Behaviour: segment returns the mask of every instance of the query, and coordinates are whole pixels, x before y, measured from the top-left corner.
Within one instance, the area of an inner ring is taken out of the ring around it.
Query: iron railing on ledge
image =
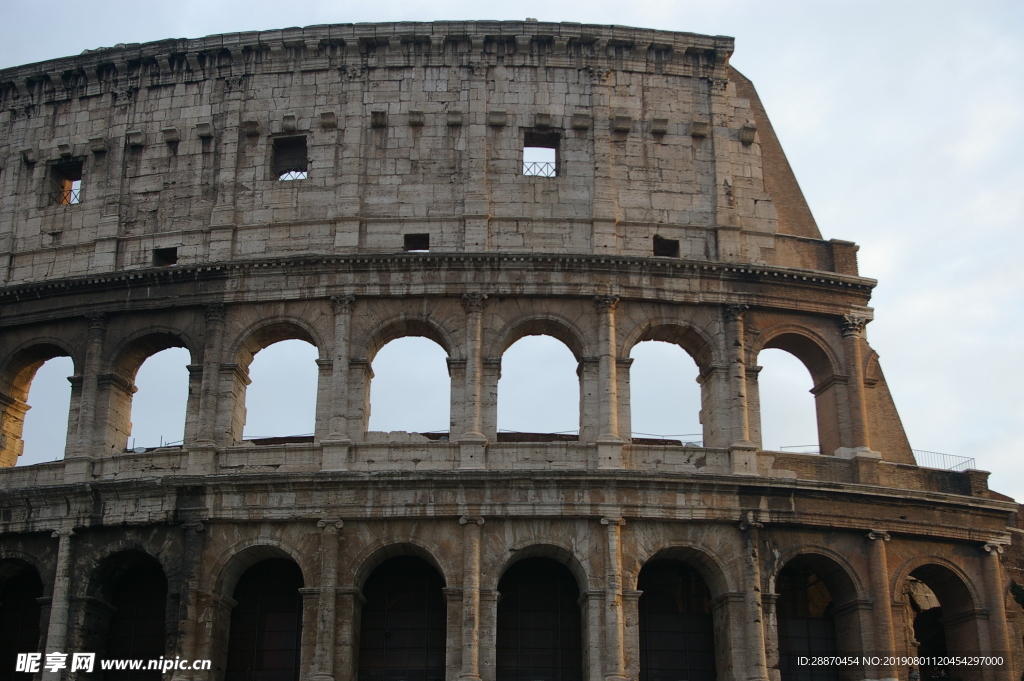
[[[556,162],[524,162],[522,175],[527,176],[552,177],[556,176]]]
[[[962,472],[976,468],[976,462],[974,458],[916,449],[912,451],[919,467],[931,468],[957,472]],[[801,446],[786,446],[780,447],[780,451],[807,454],[820,454],[820,449],[818,445],[805,445]]]
[[[915,449],[912,451],[919,466],[944,470],[960,472],[976,468],[976,463],[974,458]]]
[[[80,203],[80,197],[81,189],[72,188],[72,189],[52,191],[50,196],[52,205],[74,205]]]

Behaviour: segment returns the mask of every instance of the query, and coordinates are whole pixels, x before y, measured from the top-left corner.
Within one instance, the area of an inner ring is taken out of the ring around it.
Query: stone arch
[[[116,657],[147,657],[164,654],[175,633],[176,613],[168,597],[168,570],[162,561],[137,542],[122,542],[93,563],[93,567],[85,585],[85,599],[80,600],[81,617],[87,624],[82,628],[88,637],[82,641],[85,648],[105,654],[112,650]],[[121,597],[138,597],[137,593],[124,593],[123,588],[128,585],[131,592],[140,585],[149,586],[148,597],[144,599],[148,611],[140,622],[135,620],[136,612],[118,607]],[[140,643],[147,655],[133,655],[133,631],[141,624]],[[153,593],[162,593],[162,601]],[[148,641],[141,641],[142,636],[148,637]]]
[[[704,329],[686,321],[658,317],[650,319],[637,325],[626,334],[619,348],[619,356],[624,359],[629,357],[632,350],[637,344],[646,341],[661,341],[679,346],[690,356],[702,371],[706,369],[714,363],[722,362],[721,349]]]
[[[763,349],[780,349],[788,352],[798,358],[807,368],[816,386],[817,385],[839,373],[843,365],[838,355],[825,338],[809,328],[800,325],[784,323],[773,325],[760,331],[750,347],[749,355],[754,360]]]
[[[38,556],[24,551],[9,549],[0,550],[0,566],[7,565],[19,570],[21,566],[34,570],[42,579],[45,594],[49,594],[54,583],[52,578],[54,566],[45,564],[40,560]],[[4,568],[0,567],[0,579],[4,579]]]
[[[403,316],[387,319],[375,326],[367,333],[362,345],[356,347],[363,347],[363,355],[368,361],[372,361],[380,349],[393,340],[411,336],[424,337],[437,343],[450,358],[454,357],[453,352],[457,352],[459,345],[442,326],[423,318]]]
[[[769,349],[783,350],[795,357],[804,365],[811,377],[813,384],[811,392],[814,397],[816,425],[819,453],[831,456],[842,447],[850,446],[851,436],[847,425],[848,419],[839,417],[847,408],[845,386],[846,378],[842,373],[842,361],[827,340],[812,330],[795,324],[776,324],[762,331],[751,345],[749,353],[750,365],[756,365],[756,360],[762,350]],[[761,434],[760,394],[755,373],[748,373],[748,413],[751,426],[751,439],[763,445]]]
[[[864,585],[854,567],[837,552],[819,546],[801,546],[782,553],[772,562],[767,576],[768,592],[774,594],[766,615],[769,621],[767,646],[769,660],[776,660],[783,680],[792,679],[799,669],[796,657],[804,653],[817,654],[858,655],[866,653],[866,633],[871,631],[870,611],[860,605],[867,602]],[[824,602],[821,586],[827,591],[828,601]],[[840,671],[840,678],[849,678],[846,671]],[[801,603],[806,603],[807,612],[800,611]],[[784,574],[793,581],[781,580]],[[816,609],[823,609],[822,613],[814,614]]]
[[[717,446],[721,444],[715,437],[726,429],[719,421],[725,417],[724,411],[716,408],[723,400],[715,394],[723,389],[713,380],[706,380],[713,366],[722,364],[722,349],[704,329],[687,321],[663,317],[656,317],[635,325],[627,334],[619,349],[619,379],[618,384],[619,402],[620,434],[631,434],[635,428],[633,416],[633,397],[641,394],[634,389],[642,386],[634,383],[632,351],[641,343],[648,341],[664,342],[679,347],[693,360],[698,372],[696,379],[699,386],[700,398],[699,406],[693,405],[699,413],[690,412],[690,429],[695,428],[699,420],[703,444],[707,446]],[[679,430],[660,430],[662,434]]]
[[[298,547],[286,541],[276,538],[272,539],[264,536],[257,539],[241,540],[224,549],[214,561],[208,574],[213,581],[210,585],[215,593],[230,597],[242,575],[251,567],[264,560],[272,558],[283,558],[293,561],[299,568],[305,584],[310,583],[309,577],[317,573],[313,565],[306,565],[306,556]]]
[[[44,594],[44,584],[39,571],[33,563],[20,558],[0,557],[0,627],[5,635],[0,639],[0,660],[5,665],[15,662],[16,654],[41,650],[45,642],[45,633],[42,629],[42,611],[39,600]]]
[[[983,653],[983,644],[987,641],[988,615],[982,606],[984,602],[980,590],[962,567],[947,559],[930,555],[923,555],[907,561],[896,570],[893,585],[898,592],[895,601],[904,604],[904,632],[920,645],[915,649],[909,639],[902,644],[910,655],[936,656],[969,656]],[[950,678],[961,678],[974,681],[984,677],[977,667],[961,667],[949,665],[943,668]],[[938,602],[937,608],[932,604],[919,602],[923,594],[913,587],[911,580],[923,583]],[[924,677],[942,667],[922,667],[921,672]],[[1002,651],[988,650],[984,652],[996,655],[1006,654]],[[928,633],[939,635],[937,640]]]
[[[588,335],[573,322],[555,314],[548,313],[531,315],[514,319],[509,322],[495,335],[496,343],[491,353],[485,351],[484,356],[501,357],[508,348],[523,337],[541,335],[551,336],[564,344],[578,361],[589,355]]]
[[[57,357],[70,357],[74,365],[74,374],[80,374],[80,362],[68,344],[62,339],[51,337],[40,337],[28,341],[13,349],[6,357],[0,368],[0,443],[0,467],[14,466],[24,448],[23,434],[25,417],[29,407],[27,403],[30,388],[37,371],[45,362]],[[76,395],[72,391],[72,415]],[[65,428],[71,429],[70,422]]]
[[[564,565],[574,576],[581,594],[591,588],[591,578],[588,572],[585,561],[581,560],[572,548],[563,544],[547,541],[525,540],[514,545],[508,549],[509,556],[505,559],[497,573],[489,576],[490,584],[481,584],[482,589],[496,589],[503,575],[516,563],[527,558],[550,558]]]
[[[171,327],[155,326],[133,333],[119,342],[112,351],[100,377],[97,401],[100,408],[96,416],[98,427],[102,428],[104,449],[118,451],[126,449],[132,430],[131,420],[133,397],[136,391],[135,380],[141,367],[147,359],[164,350],[179,347],[189,351],[190,364],[195,364],[199,358],[197,343],[187,333]]]
[[[624,575],[623,584],[630,589],[636,589],[640,573],[645,565],[656,560],[674,560],[689,564],[695,568],[706,582],[714,597],[737,590],[730,575],[721,559],[712,552],[699,546],[682,544],[666,540],[655,545],[644,556],[640,556]]]
[[[348,563],[353,568],[341,576],[340,583],[349,584],[360,590],[374,570],[387,560],[398,557],[409,556],[422,559],[437,571],[444,581],[446,588],[458,582],[458,566],[444,562],[437,557],[445,555],[440,546],[420,538],[409,538],[401,540],[392,537],[380,539],[366,546]]]
[[[275,343],[286,340],[303,340],[317,348],[319,359],[326,359],[328,345],[314,326],[304,319],[288,315],[276,315],[275,318],[259,320],[239,331],[228,345],[230,349],[225,355],[242,367],[247,369],[256,354],[261,350]]]

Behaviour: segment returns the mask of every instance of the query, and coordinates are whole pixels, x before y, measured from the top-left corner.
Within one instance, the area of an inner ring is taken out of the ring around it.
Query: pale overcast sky
[[[1018,355],[1024,330],[1024,234],[1024,2],[773,1],[623,2],[538,2],[486,4],[442,0],[368,3],[181,0],[172,4],[82,0],[66,7],[1,0],[0,68],[117,44],[314,24],[396,20],[509,19],[615,24],[735,36],[733,65],[753,80],[825,237],[857,241],[862,275],[879,279],[873,302],[877,319],[867,327],[914,448],[975,457],[978,468],[992,471],[991,487],[1024,500],[1024,363]],[[766,446],[799,445],[814,442],[813,417],[807,419],[809,380],[800,367],[765,358],[764,391],[778,390]],[[691,366],[679,356],[679,375],[646,377],[653,398],[644,413],[670,409],[687,416],[634,424],[637,431],[684,436],[696,430]],[[504,412],[502,428],[568,430],[576,427],[574,397],[544,386],[567,406],[539,414]],[[389,390],[388,366],[376,366],[373,428],[393,427],[381,396]],[[540,343],[521,351],[563,371],[568,362],[558,349]],[[445,429],[446,409],[423,414],[423,425],[408,425],[409,411],[424,412],[422,405],[403,408],[409,429]],[[526,374],[510,370],[512,356],[506,356],[503,396],[519,390],[508,382]],[[251,405],[249,422],[269,429],[273,415]],[[394,375],[401,375],[402,348],[389,348]],[[161,414],[178,401],[165,392],[155,396]],[[414,376],[424,386],[444,382],[437,373]],[[295,416],[288,432],[307,432],[312,426]],[[684,394],[682,406],[671,406],[667,393]],[[529,381],[553,381],[554,367]],[[139,413],[146,388],[140,375]],[[160,427],[145,435],[156,442]],[[444,405],[444,395],[429,402]]]

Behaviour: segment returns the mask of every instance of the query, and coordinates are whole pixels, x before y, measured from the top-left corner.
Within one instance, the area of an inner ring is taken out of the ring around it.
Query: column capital
[[[598,295],[594,297],[595,305],[599,311],[614,311],[620,299],[617,295]]]
[[[488,296],[484,293],[474,292],[476,293],[466,293],[461,295],[461,303],[464,309],[468,313],[478,313],[482,311],[486,300]]]
[[[840,321],[840,326],[844,337],[859,337],[867,323],[870,321],[867,317],[861,315],[847,314],[842,317]]]
[[[989,554],[996,557],[1004,552],[1004,548],[1003,545],[996,543],[990,543],[983,544],[983,550]]]
[[[202,532],[206,529],[202,522],[196,521],[194,522],[188,522],[182,523],[181,527],[187,531]]]
[[[603,525],[611,525],[624,526],[626,523],[625,519],[620,517],[602,517],[599,522]]]
[[[102,312],[89,312],[84,315],[88,322],[88,326],[90,330],[105,330],[107,321],[108,319],[106,313]]]
[[[58,538],[75,536],[75,532],[70,528],[62,528],[53,531],[51,535],[52,538]]]
[[[335,314],[345,314],[350,313],[356,299],[354,295],[342,294],[344,295],[333,295],[329,297]]]
[[[342,529],[344,525],[344,521],[339,519],[332,521],[328,519],[322,519],[317,522],[317,527],[323,530],[332,527],[338,530]]]
[[[214,304],[207,305],[205,309],[205,317],[207,322],[220,322],[225,319],[226,311],[225,305],[222,303],[212,303]]]
[[[875,541],[879,540],[884,541],[890,541],[891,538],[888,532],[881,530],[870,530],[865,536],[868,540]]]
[[[749,309],[749,305],[745,304],[726,304],[722,306],[724,319],[727,321],[737,321],[742,319],[744,313]]]
[[[473,524],[481,526],[485,523],[485,519],[483,517],[473,516],[462,516],[459,520],[460,525],[466,525]]]

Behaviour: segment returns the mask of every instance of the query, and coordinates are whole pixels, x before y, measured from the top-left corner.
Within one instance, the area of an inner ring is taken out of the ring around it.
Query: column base
[[[620,439],[609,438],[607,439],[599,438],[597,442],[597,454],[598,458],[597,465],[598,470],[604,470],[613,469],[620,470],[624,468],[623,453],[623,448],[624,442]]]
[[[481,681],[481,676],[477,674],[472,674],[462,673],[458,676],[459,681]]]
[[[731,444],[729,448],[730,456],[730,473],[738,475],[743,475],[756,476],[760,475],[758,468],[758,447],[753,443],[746,441],[739,441]]]
[[[322,673],[315,673],[310,677],[312,681],[334,681],[334,676],[330,674]]]
[[[485,436],[480,433],[465,433],[458,441],[460,448],[460,469],[478,470],[482,470],[486,468],[486,449],[488,442]]]
[[[834,456],[846,459],[860,458],[881,459],[881,454],[866,447],[840,447],[834,451]]]
[[[348,460],[351,441],[343,438],[321,440],[322,454],[322,460],[321,471],[341,471],[348,470]],[[312,678],[316,681],[317,677],[315,674]]]
[[[188,447],[188,475],[208,475],[216,473],[217,465],[217,447],[212,443],[199,443]]]
[[[86,456],[75,456],[64,460],[64,481],[66,484],[86,482],[92,481],[93,475],[93,461],[92,457]]]

